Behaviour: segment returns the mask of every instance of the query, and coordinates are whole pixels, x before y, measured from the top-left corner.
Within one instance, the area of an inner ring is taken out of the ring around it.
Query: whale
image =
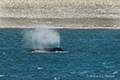
[[[55,48],[48,48],[36,49],[27,50],[27,52],[39,52],[40,53],[45,52],[49,53],[47,52],[52,52],[63,53],[67,53],[69,51],[66,51],[58,47],[53,47]]]

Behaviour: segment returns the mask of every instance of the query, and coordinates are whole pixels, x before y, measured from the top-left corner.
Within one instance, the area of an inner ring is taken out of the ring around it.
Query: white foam
[[[117,74],[119,72],[113,72],[113,74]]]
[[[42,69],[44,68],[38,67],[38,69]]]
[[[105,63],[101,63],[104,65],[105,65]]]
[[[56,78],[55,76],[54,80],[59,80],[61,78]]]
[[[31,52],[40,53],[68,53],[68,51],[57,51],[53,52],[47,51],[42,51],[38,50],[40,51],[33,51]]]
[[[35,50],[31,52],[36,53],[68,53],[68,51],[49,51],[39,50]]]
[[[0,77],[4,77],[6,75],[0,75]]]
[[[7,54],[5,53],[1,53],[5,55]]]

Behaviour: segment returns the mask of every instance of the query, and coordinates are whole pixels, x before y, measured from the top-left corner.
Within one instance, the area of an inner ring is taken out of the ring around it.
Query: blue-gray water
[[[0,80],[120,80],[120,30],[57,30],[58,33],[60,33],[61,40],[60,47],[64,49],[70,51],[77,52],[79,53],[30,53],[25,51],[29,48],[24,46],[23,35],[23,33],[22,33],[24,29],[0,29]]]

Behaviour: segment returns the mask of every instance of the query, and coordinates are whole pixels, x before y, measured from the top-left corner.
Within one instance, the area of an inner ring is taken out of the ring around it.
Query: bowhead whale
[[[35,49],[27,50],[27,52],[58,52],[67,53],[69,51],[66,51],[58,47],[53,47],[55,48],[47,48],[39,49]]]

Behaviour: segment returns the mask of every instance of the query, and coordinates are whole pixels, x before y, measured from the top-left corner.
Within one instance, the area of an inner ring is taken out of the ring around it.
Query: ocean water
[[[72,30],[66,29],[56,30],[60,35],[61,42],[60,43],[60,47],[65,50],[71,51],[74,53],[32,53],[25,51],[29,49],[28,47],[24,46],[25,43],[23,39],[24,34],[22,33],[24,29],[0,29],[0,80],[120,80],[120,30]]]

